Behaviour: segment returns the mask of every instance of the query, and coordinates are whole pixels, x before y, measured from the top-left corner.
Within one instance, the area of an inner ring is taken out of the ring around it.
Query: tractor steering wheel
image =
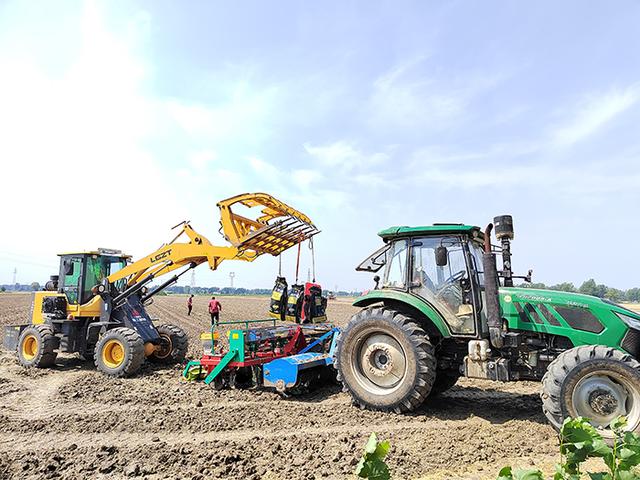
[[[460,271],[448,277],[438,289],[436,293],[436,297],[441,297],[444,292],[445,292],[466,275],[466,270],[460,270]]]

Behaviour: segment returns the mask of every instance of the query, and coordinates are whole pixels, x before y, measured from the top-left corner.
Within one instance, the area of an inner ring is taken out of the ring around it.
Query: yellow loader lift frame
[[[174,229],[180,227],[180,232],[169,242],[154,252],[106,278],[110,284],[122,279],[127,279],[127,285],[132,286],[151,277],[156,277],[186,266],[192,268],[207,261],[211,270],[216,270],[223,260],[232,260],[253,261],[261,255],[267,253],[275,256],[315,235],[320,232],[306,215],[265,193],[246,193],[220,201],[217,205],[220,210],[220,232],[232,246],[215,246],[206,237],[195,231],[188,221],[175,225]],[[238,204],[250,208],[262,207],[261,215],[255,220],[234,213],[232,208]],[[189,242],[176,242],[183,236],[188,238]]]

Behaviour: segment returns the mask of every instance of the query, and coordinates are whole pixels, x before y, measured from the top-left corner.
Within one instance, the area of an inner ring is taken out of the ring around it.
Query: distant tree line
[[[253,289],[249,289],[240,287],[236,288],[226,287],[201,287],[179,286],[175,285],[166,288],[164,292],[168,294],[183,294],[206,295],[271,295],[272,289],[259,288]],[[363,292],[357,291],[337,291],[339,292],[334,292],[336,296],[343,296],[347,297],[359,296]]]
[[[548,286],[543,283],[524,283],[518,286],[529,288],[556,290],[570,292],[575,292],[602,298],[606,298],[612,301],[617,302],[627,301],[636,303],[640,303],[640,288],[636,287],[625,290],[615,288],[602,284],[597,284],[594,279],[585,280],[577,289],[572,282],[564,282],[554,285]]]
[[[640,303],[640,288],[636,287],[624,290],[597,283],[593,278],[585,281],[577,288],[572,282],[564,282],[554,285],[547,285],[543,283],[524,283],[519,285],[520,287],[575,292],[607,299],[616,302],[626,302]],[[236,288],[226,287],[195,287],[174,285],[166,288],[163,293],[170,294],[219,295],[270,295],[272,290],[263,288],[249,289],[240,287]],[[36,281],[29,284],[0,284],[0,292],[28,292],[41,290],[42,286]],[[360,291],[341,291],[333,292],[336,296],[351,297],[362,295]]]
[[[16,292],[25,292],[38,291],[42,289],[41,285],[37,282],[33,282],[29,284],[22,284],[18,283],[14,284],[4,284],[0,285],[0,291],[3,292],[9,291]]]
[[[179,286],[175,285],[166,288],[161,294],[183,294],[206,295],[216,294],[221,295],[270,295],[273,290],[264,288],[250,289],[240,287],[236,288],[226,287],[201,287]],[[0,285],[0,292],[27,292],[38,291],[44,288],[37,282],[33,282],[29,284],[4,284]],[[339,291],[334,294],[340,296],[348,296],[352,297],[361,295],[360,291]]]

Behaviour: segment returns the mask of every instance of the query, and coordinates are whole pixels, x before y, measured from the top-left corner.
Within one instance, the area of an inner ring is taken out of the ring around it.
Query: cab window
[[[63,271],[64,277],[63,290],[67,298],[68,303],[73,304],[78,304],[79,284],[82,271],[82,259],[78,257],[71,257],[63,259]]]
[[[125,266],[125,260],[117,257],[93,255],[87,259],[86,279],[84,285],[82,299],[83,303],[89,301],[93,295],[91,289],[102,282],[105,278],[121,269]]]
[[[460,239],[455,237],[426,237],[415,240],[412,248],[411,287],[412,292],[428,301],[443,315],[452,332],[460,334],[471,334],[475,333],[474,310],[472,305],[466,298],[462,287],[463,281],[468,281],[469,277],[464,246]],[[436,252],[437,248],[446,248],[447,265],[436,265]]]
[[[400,240],[395,242],[394,242],[388,254],[389,259],[386,266],[384,278],[383,287],[390,288],[397,288],[404,289],[406,284],[406,268],[407,258],[408,240]]]

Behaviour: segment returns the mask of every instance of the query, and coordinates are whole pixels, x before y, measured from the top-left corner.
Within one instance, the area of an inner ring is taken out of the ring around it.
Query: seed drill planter
[[[183,377],[189,380],[204,380],[205,384],[212,384],[218,389],[230,386],[251,386],[275,388],[280,393],[295,391],[309,386],[314,381],[323,376],[323,370],[332,365],[332,358],[339,329],[327,324],[299,325],[277,325],[274,319],[227,322],[220,322],[219,325],[242,326],[246,328],[233,328],[228,331],[229,346],[226,350],[220,344],[220,330],[214,326],[211,332],[202,335],[205,353],[200,360],[190,361],[183,371]],[[270,323],[267,327],[252,325]]]

